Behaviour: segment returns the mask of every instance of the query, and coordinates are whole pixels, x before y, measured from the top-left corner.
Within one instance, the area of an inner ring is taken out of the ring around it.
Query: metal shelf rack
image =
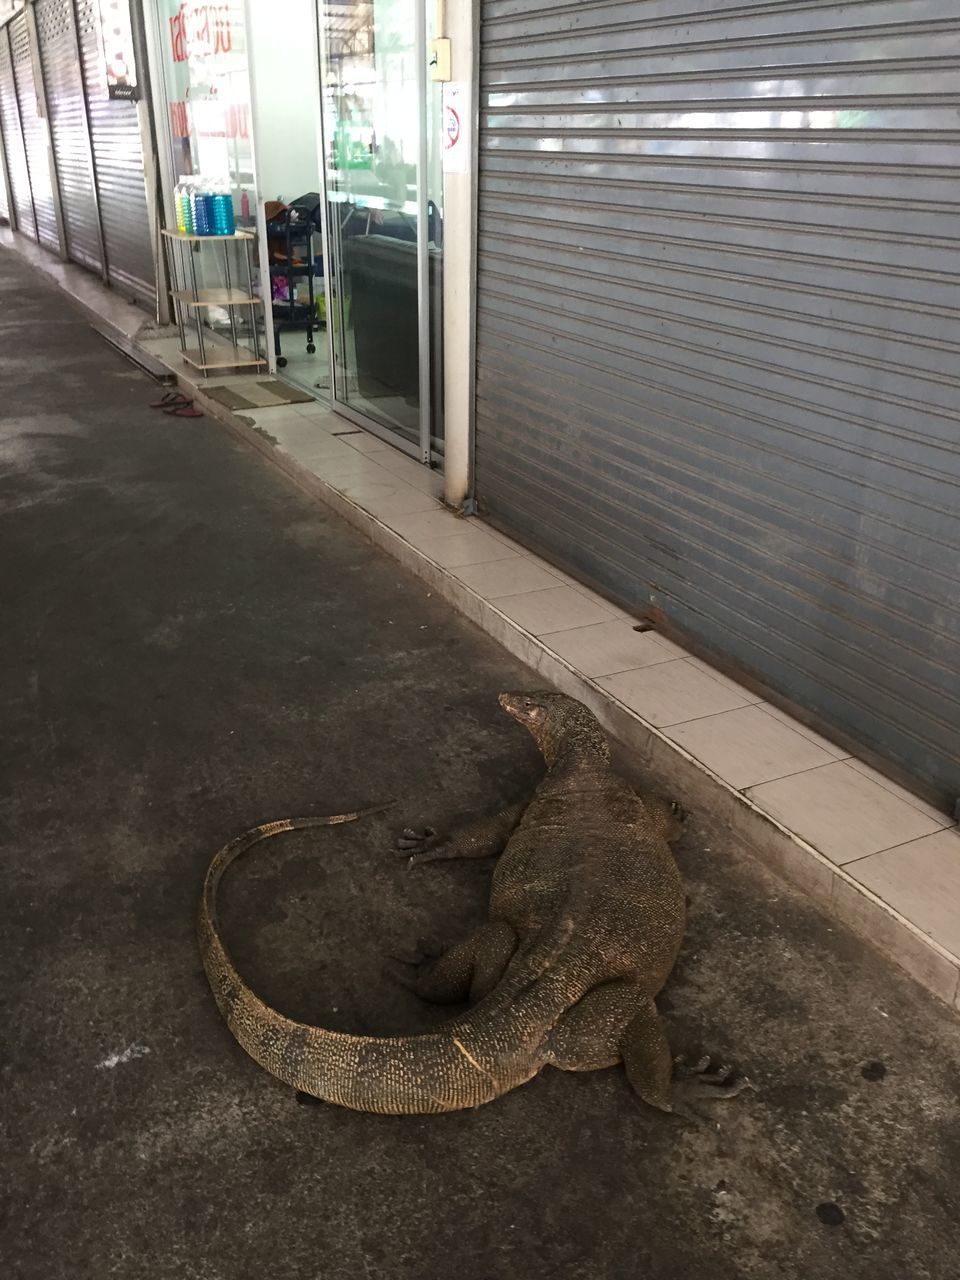
[[[207,375],[207,370],[267,365],[267,359],[261,354],[260,339],[256,316],[251,314],[253,352],[239,344],[236,309],[262,306],[262,299],[254,293],[250,248],[255,237],[251,232],[239,230],[228,236],[207,235],[201,236],[163,229],[162,234],[170,243],[178,246],[179,272],[171,271],[174,282],[185,286],[172,291],[182,356],[186,362]],[[194,244],[221,244],[223,252],[225,288],[202,289],[198,288]],[[213,334],[205,334],[201,310],[213,307],[227,309],[233,345],[227,346],[212,340]],[[239,246],[248,289],[233,288],[231,265],[231,245]],[[186,333],[189,315],[192,311],[196,330],[196,347],[188,347]]]

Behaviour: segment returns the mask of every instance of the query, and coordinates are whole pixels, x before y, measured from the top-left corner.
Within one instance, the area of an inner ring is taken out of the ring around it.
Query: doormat
[[[239,382],[226,386],[216,386],[203,389],[204,393],[231,410],[242,409],[268,408],[288,404],[310,403],[314,401],[314,397],[307,393],[298,390],[278,380],[252,381],[246,382]]]

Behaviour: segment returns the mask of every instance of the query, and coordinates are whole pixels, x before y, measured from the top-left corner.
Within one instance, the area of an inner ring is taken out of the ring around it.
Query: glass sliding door
[[[319,0],[323,141],[327,210],[327,305],[335,400],[426,461],[437,452],[440,434],[441,232],[439,138],[426,122],[435,119],[440,88],[427,79],[427,25],[425,0]]]

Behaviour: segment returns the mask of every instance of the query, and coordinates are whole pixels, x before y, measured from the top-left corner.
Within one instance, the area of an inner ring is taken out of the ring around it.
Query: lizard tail
[[[282,832],[340,824],[383,811],[384,806],[336,815],[286,819],[260,825],[245,832],[220,849],[209,866],[203,888],[197,922],[200,956],[220,1011],[237,1041],[256,1062],[286,1084],[318,1098],[354,1109],[384,1114],[425,1114],[467,1109],[490,1101],[534,1076],[544,1060],[539,1051],[550,1027],[570,999],[571,991],[551,991],[552,984],[535,982],[536,974],[548,968],[564,941],[548,937],[541,945],[542,955],[528,953],[524,975],[503,984],[471,1011],[430,1034],[388,1037],[350,1035],[289,1019],[260,1000],[239,975],[220,937],[215,900],[220,879],[233,861],[253,845]]]

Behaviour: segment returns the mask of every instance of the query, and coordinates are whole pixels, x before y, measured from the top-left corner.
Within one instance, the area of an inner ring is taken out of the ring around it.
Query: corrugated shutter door
[[[2,77],[4,135],[19,230],[36,239],[37,231],[25,138],[26,123],[22,119],[15,65],[16,54],[19,46],[14,44],[13,21],[0,34],[0,73]]]
[[[2,120],[2,89],[0,89],[0,218],[9,221],[10,213],[7,190],[7,184],[4,176],[5,162],[5,153],[3,145]]]
[[[58,252],[60,248],[48,152],[46,126],[39,113],[27,16],[21,12],[9,25],[10,40],[22,131],[38,237],[44,246]]]
[[[70,0],[36,0],[35,9],[48,108],[69,256],[72,260],[99,271],[102,267],[97,224],[96,202],[83,105],[83,84],[77,57],[77,47]]]
[[[542,0],[482,0],[482,75],[478,300],[477,489],[482,509],[638,612],[659,607],[671,622],[788,698],[946,795],[960,794],[960,574],[960,131],[960,0],[872,0],[744,6],[721,0],[632,0],[626,3],[546,3]]]
[[[151,306],[155,303],[155,276],[144,177],[144,164],[135,102],[123,100],[109,100],[97,9],[92,0],[77,0],[78,27],[109,279],[112,284]]]
[[[20,231],[36,238],[36,233],[26,156],[23,145],[19,117],[19,106],[17,98],[7,29],[0,29],[0,122],[3,132],[5,154],[11,189],[12,212]]]

